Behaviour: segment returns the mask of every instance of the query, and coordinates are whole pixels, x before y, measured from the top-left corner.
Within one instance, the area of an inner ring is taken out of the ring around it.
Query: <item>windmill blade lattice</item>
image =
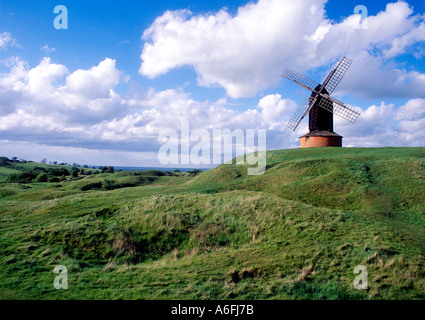
[[[360,114],[361,113],[359,113],[336,101],[329,97],[324,96],[319,103],[318,106],[333,113],[350,122],[353,123],[356,121]]]
[[[289,69],[287,69],[282,75],[282,77],[286,77],[285,78],[303,86],[304,87],[312,91],[314,91],[317,86],[320,84],[316,82],[316,81],[294,71]]]
[[[352,62],[351,60],[345,57],[343,57],[336,65],[329,76],[330,76],[330,78],[325,80],[325,88],[327,91],[330,96],[334,90],[338,85],[344,76],[350,66]]]
[[[304,99],[304,100],[300,105],[294,114],[291,119],[287,124],[286,126],[292,130],[295,131],[299,124],[305,116],[306,115],[307,115],[311,108],[314,104],[316,102],[317,98],[312,98],[309,96]]]

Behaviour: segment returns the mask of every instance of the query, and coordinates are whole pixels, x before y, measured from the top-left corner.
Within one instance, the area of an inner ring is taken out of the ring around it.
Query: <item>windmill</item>
[[[306,89],[312,92],[310,97],[306,97],[286,126],[294,131],[307,114],[309,114],[309,132],[300,138],[300,147],[318,147],[327,146],[342,147],[342,137],[333,131],[333,113],[352,123],[354,123],[360,114],[344,105],[345,104],[330,96],[342,79],[350,66],[352,61],[344,56],[334,67],[321,85],[313,80],[294,71],[287,69],[281,76],[292,81]]]

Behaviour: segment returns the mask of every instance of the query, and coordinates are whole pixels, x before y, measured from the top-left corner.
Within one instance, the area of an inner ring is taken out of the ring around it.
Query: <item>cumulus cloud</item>
[[[141,57],[143,61],[140,70],[141,74],[151,77],[155,77],[176,68],[186,65],[192,65],[197,73],[199,83],[206,86],[218,84],[226,89],[230,97],[250,96],[263,89],[277,83],[283,62],[300,65],[302,61],[297,61],[299,57],[308,56],[312,48],[309,41],[303,40],[304,36],[315,32],[317,26],[322,24],[324,12],[323,7],[325,1],[308,0],[302,1],[261,0],[255,4],[249,4],[240,8],[234,17],[223,9],[215,14],[194,16],[188,10],[168,11],[160,17],[144,32],[143,37],[146,41]]]
[[[116,93],[113,89],[122,81],[121,72],[116,68],[114,60],[107,58],[89,69],[70,72],[65,65],[52,62],[49,57],[42,59],[38,65],[32,68],[24,61],[18,58],[12,58],[7,61],[10,71],[0,75],[0,130],[1,136],[22,141],[32,141],[64,146],[83,146],[91,148],[154,151],[159,149],[157,138],[161,130],[172,129],[179,131],[181,122],[188,121],[193,129],[230,129],[263,128],[279,131],[282,125],[279,121],[285,121],[296,106],[294,102],[288,99],[284,99],[278,94],[265,96],[255,105],[243,112],[234,111],[225,98],[217,101],[197,101],[192,99],[190,94],[180,89],[169,89],[161,91],[150,89],[144,95],[132,96],[123,96]]]
[[[349,82],[342,88],[360,96],[370,98],[385,94],[398,97],[409,97],[424,96],[425,75],[415,71],[407,71],[395,65],[388,65],[387,59],[403,54],[416,43],[424,41],[424,16],[415,15],[407,3],[401,1],[388,4],[385,10],[374,16],[368,16],[368,29],[361,29],[361,16],[353,13],[339,23],[328,20],[325,9],[326,0],[305,0],[301,1],[281,0],[260,0],[241,7],[233,16],[223,9],[216,14],[194,15],[189,10],[168,11],[158,18],[143,34],[144,46],[141,56],[142,62],[139,72],[143,75],[153,78],[185,65],[189,65],[193,67],[198,77],[198,84],[205,86],[219,85],[224,88],[229,96],[234,98],[251,96],[264,89],[277,84],[280,79],[281,72],[287,67],[302,71],[332,63],[343,55],[350,57],[357,63],[353,67],[358,71],[347,76]],[[389,90],[387,80],[391,81],[396,90]]]

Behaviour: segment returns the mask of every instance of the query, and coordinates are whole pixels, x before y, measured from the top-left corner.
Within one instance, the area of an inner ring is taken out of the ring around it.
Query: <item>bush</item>
[[[49,168],[48,174],[52,176],[65,176],[69,175],[69,173],[67,169],[63,168],[51,168],[50,170]]]
[[[167,173],[162,171],[151,169],[147,170],[146,170],[141,173],[144,175],[158,176],[166,176],[167,174]]]
[[[57,177],[50,177],[49,179],[48,177],[48,182],[50,182],[55,183],[60,181],[61,180]]]
[[[41,173],[36,177],[35,182],[47,182],[48,180],[48,175],[45,173]]]
[[[38,174],[42,173],[46,173],[47,171],[45,168],[41,167],[36,167],[32,170],[35,174],[39,175]]]
[[[13,174],[9,175],[6,180],[8,181],[6,182],[23,183],[27,183],[32,182],[32,180],[36,178],[36,175],[34,173],[30,172],[20,172],[22,173]]]
[[[197,169],[192,169],[194,170],[187,171],[187,173],[196,174],[201,173],[201,170]]]
[[[0,166],[6,166],[10,165],[10,161],[12,160],[10,160],[6,157],[0,157]]]
[[[108,190],[112,190],[116,188],[117,187],[116,180],[114,179],[104,179],[102,184],[104,189]]]
[[[78,170],[74,170],[71,172],[71,176],[75,178],[78,177],[78,173],[79,175]]]

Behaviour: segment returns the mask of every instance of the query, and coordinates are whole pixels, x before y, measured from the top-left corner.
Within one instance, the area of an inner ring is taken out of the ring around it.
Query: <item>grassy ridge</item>
[[[247,165],[223,165],[193,177],[182,175],[173,176],[150,172],[139,174],[127,172],[89,176],[79,180],[58,183],[0,184],[0,298],[51,299],[362,299],[423,299],[425,295],[425,202],[425,148],[388,148],[372,149],[321,148],[304,150],[279,150],[267,152],[267,171],[261,176],[247,176]],[[66,265],[69,276],[69,289],[60,291],[53,288],[54,265]],[[353,289],[354,268],[358,265],[366,265],[369,275],[369,290]],[[84,185],[101,182],[105,179],[114,179],[121,187],[114,190],[84,189]]]

